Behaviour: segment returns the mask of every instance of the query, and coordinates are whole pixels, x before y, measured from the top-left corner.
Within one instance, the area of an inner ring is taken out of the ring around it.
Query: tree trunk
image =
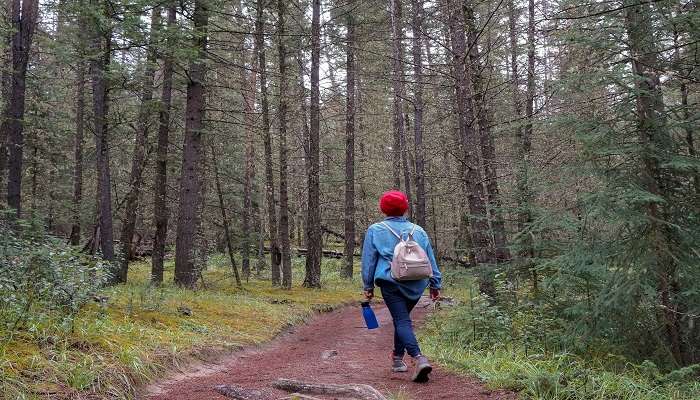
[[[694,136],[692,126],[692,118],[690,110],[690,106],[688,100],[688,86],[685,82],[681,84],[681,97],[682,95],[681,103],[683,110],[684,128],[686,135],[686,141],[688,149],[688,154],[691,158],[695,158],[697,155],[694,142]],[[693,174],[693,181],[696,192],[700,198],[700,173],[696,170]]]
[[[155,230],[152,257],[151,283],[158,284],[163,283],[163,266],[167,237],[169,212],[167,198],[167,170],[172,90],[174,66],[172,51],[173,40],[169,38],[176,26],[177,9],[173,3],[168,6],[167,27],[168,37],[163,66],[163,86],[160,100],[159,125],[157,143],[153,202],[154,206],[154,220]]]
[[[196,34],[193,40],[193,46],[197,52],[197,58],[191,61],[189,68],[187,91],[186,117],[180,187],[179,213],[176,240],[175,271],[174,281],[177,285],[189,288],[193,288],[196,282],[193,250],[196,230],[199,223],[198,209],[202,200],[201,195],[202,133],[205,110],[205,65],[207,38],[208,9],[202,0],[196,0],[192,17]]]
[[[425,227],[426,223],[425,173],[423,141],[423,111],[424,107],[423,94],[423,85],[422,55],[423,21],[424,15],[423,0],[412,0],[412,32],[413,36],[412,49],[415,86],[414,91],[414,135],[415,169],[416,195],[415,199],[414,216],[418,225]]]
[[[288,170],[287,159],[288,155],[287,142],[287,90],[288,86],[287,65],[285,22],[285,15],[286,9],[285,0],[278,0],[278,45],[280,82],[279,83],[279,137],[280,185],[280,212],[279,237],[282,262],[282,288],[291,290],[292,278],[289,227],[288,180]]]
[[[471,235],[471,241],[476,257],[476,261],[480,264],[493,264],[496,258],[491,250],[488,232],[489,228],[484,198],[483,181],[477,153],[478,137],[472,125],[474,118],[474,110],[472,94],[470,84],[470,71],[465,61],[467,56],[466,51],[464,23],[461,10],[453,0],[446,0],[447,10],[451,35],[455,80],[456,78],[456,98],[457,102],[459,133],[464,159],[464,169],[463,174],[466,181],[466,194],[469,211],[469,219]],[[493,288],[490,280],[482,280],[480,285],[482,292],[493,295]]]
[[[257,30],[263,28],[256,23],[254,37],[254,45],[251,57],[251,67],[249,75],[246,73],[246,69],[242,67],[242,82],[247,82],[247,86],[244,86],[243,92],[246,136],[245,161],[244,182],[244,199],[242,221],[242,247],[241,251],[242,259],[242,273],[247,282],[250,276],[250,264],[251,242],[253,238],[251,230],[251,221],[255,221],[252,198],[255,175],[255,111],[257,76],[259,59],[258,52],[262,44],[256,39],[264,33]]]
[[[7,139],[8,163],[7,201],[9,207],[15,210],[16,219],[21,217],[21,191],[23,167],[23,157],[24,135],[23,137],[26,85],[26,74],[33,34],[35,29],[38,16],[39,0],[12,0],[11,11],[11,26],[14,31],[11,42],[11,82],[9,90],[9,101],[6,105],[3,121],[0,126],[1,136]]]
[[[321,237],[320,182],[320,163],[319,159],[320,147],[319,143],[320,129],[320,92],[319,79],[320,57],[320,0],[312,0],[312,30],[311,34],[312,50],[310,121],[309,144],[309,154],[310,170],[308,174],[308,206],[306,224],[306,242],[308,251],[306,259],[306,273],[304,281],[304,287],[320,288],[322,238]]]
[[[107,75],[111,57],[111,48],[112,32],[108,29],[104,32],[98,21],[92,20],[95,30],[93,40],[93,57],[90,63],[92,84],[93,102],[94,135],[96,150],[96,160],[98,183],[99,225],[100,245],[103,259],[114,262],[113,223],[110,162],[109,155],[108,126],[108,82]],[[119,272],[116,268],[110,278],[111,283],[119,282]],[[95,1],[94,4],[104,8],[103,12],[107,14],[106,5]]]
[[[465,17],[467,21],[469,48],[469,59],[473,67],[472,78],[474,97],[479,134],[479,141],[484,169],[485,186],[491,219],[491,224],[495,248],[495,256],[498,263],[510,260],[510,253],[508,246],[504,220],[502,214],[502,205],[499,192],[496,165],[494,142],[490,126],[491,117],[486,95],[488,88],[482,75],[487,67],[486,62],[482,61],[478,41],[476,26],[474,19],[474,11],[469,3],[464,3]]]
[[[402,114],[404,121],[404,134],[400,136],[401,156],[401,164],[403,169],[404,181],[404,191],[408,200],[409,206],[407,213],[411,220],[413,217],[413,213],[412,189],[411,165],[409,153],[409,146],[408,139],[405,134],[406,131],[410,131],[410,123],[409,114]]]
[[[391,22],[392,42],[392,86],[394,98],[393,105],[393,130],[394,136],[392,156],[392,171],[395,188],[400,190],[401,188],[401,138],[405,136],[405,130],[403,116],[403,98],[405,97],[403,69],[403,46],[402,42],[403,32],[402,25],[401,0],[389,0],[389,17]]]
[[[343,275],[348,278],[352,278],[353,272],[355,240],[355,206],[354,202],[355,192],[354,188],[355,182],[354,172],[355,164],[354,158],[355,126],[355,61],[354,48],[356,44],[355,39],[355,23],[354,16],[349,12],[347,16],[346,61],[346,144],[345,149],[346,153],[345,162],[345,207],[344,214],[345,236],[345,245],[344,249],[345,259],[345,263],[343,271]],[[354,4],[351,0],[348,6],[352,7]]]
[[[139,206],[139,200],[141,188],[143,182],[142,177],[146,162],[146,149],[150,127],[150,120],[153,103],[154,82],[157,63],[157,56],[156,43],[159,26],[161,22],[161,7],[153,7],[151,18],[150,42],[147,51],[146,63],[144,72],[141,105],[139,112],[136,132],[134,142],[134,149],[130,177],[130,187],[125,199],[124,216],[120,240],[121,244],[121,256],[119,282],[127,282],[129,260],[133,259],[132,241],[135,229],[136,218]]]
[[[241,279],[238,270],[235,260],[232,242],[225,205],[219,174],[218,163],[215,152],[215,148],[211,148],[214,173],[215,183],[221,216],[229,258],[233,274],[234,274],[235,282],[238,287],[242,287]]]
[[[672,152],[668,147],[667,131],[661,83],[658,75],[656,41],[652,33],[652,18],[649,4],[627,1],[625,15],[632,71],[635,76],[635,93],[638,130],[638,140],[642,147],[641,154],[641,186],[656,199],[663,199],[667,197],[667,183],[662,173],[662,167],[659,162],[658,155]],[[667,220],[665,207],[666,201],[660,200],[649,200],[645,206],[645,213],[648,221],[647,234],[651,239],[651,249],[657,282],[657,290],[659,302],[659,321],[664,329],[669,350],[678,364],[683,365],[689,361],[686,352],[680,320],[682,313],[678,298],[680,291],[676,261],[673,255],[672,244],[674,240],[668,228],[663,222]]]
[[[84,61],[78,61],[76,76],[75,128],[74,147],[73,195],[72,202],[72,223],[69,241],[70,244],[75,246],[79,245],[81,236],[81,215],[83,176],[83,156],[84,134],[85,112],[85,80],[86,70]],[[81,28],[81,33],[83,33],[84,28]],[[84,40],[81,36],[80,40]]]
[[[279,242],[274,184],[272,149],[272,138],[270,130],[269,107],[267,84],[267,74],[264,43],[264,0],[258,0],[257,5],[256,30],[256,41],[258,41],[259,51],[259,65],[261,100],[261,105],[264,145],[265,170],[266,184],[266,197],[268,224],[268,230],[270,243],[271,273],[271,280],[274,287],[280,285],[280,270],[281,256],[279,248]]]

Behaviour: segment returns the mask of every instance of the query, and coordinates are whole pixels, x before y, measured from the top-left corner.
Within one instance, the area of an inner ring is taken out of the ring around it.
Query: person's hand
[[[369,289],[371,290],[364,290],[363,293],[367,301],[371,300],[374,296],[374,289]]]
[[[436,301],[440,299],[441,293],[440,289],[438,289],[430,288],[430,297],[432,301]]]

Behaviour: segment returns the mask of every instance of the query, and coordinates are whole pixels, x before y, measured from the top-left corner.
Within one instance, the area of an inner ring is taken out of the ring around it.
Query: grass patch
[[[268,280],[253,278],[241,290],[234,286],[230,270],[222,257],[213,257],[209,269],[204,274],[205,288],[195,291],[180,289],[172,284],[173,264],[166,264],[165,284],[159,288],[149,287],[150,265],[143,262],[131,265],[128,283],[104,290],[102,294],[110,299],[104,304],[92,303],[81,311],[69,328],[63,328],[60,321],[44,321],[32,324],[20,332],[0,341],[0,398],[19,399],[88,397],[122,399],[132,398],[135,386],[151,381],[155,376],[174,366],[224,350],[231,350],[268,341],[289,326],[300,323],[315,312],[331,309],[359,297],[360,285],[358,276],[351,282],[340,278],[341,260],[323,260],[323,290],[300,288],[303,277],[303,259],[294,259],[294,288],[289,291],[273,288]],[[183,315],[183,309],[191,310],[192,316]]]
[[[551,330],[542,328],[543,324],[552,324],[551,321],[536,320],[538,316],[522,313],[515,315],[495,311],[481,302],[470,278],[461,274],[445,278],[448,285],[446,292],[458,299],[462,304],[431,316],[419,333],[422,350],[435,361],[454,371],[476,376],[485,382],[490,389],[510,389],[518,392],[523,399],[573,400],[692,400],[700,398],[700,365],[663,373],[649,360],[637,365],[618,355],[602,351],[575,352],[558,346],[556,337],[548,337],[544,343],[526,339],[548,334],[554,336]]]

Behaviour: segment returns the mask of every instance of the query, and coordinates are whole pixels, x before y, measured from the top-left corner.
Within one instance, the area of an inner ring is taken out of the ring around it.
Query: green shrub
[[[494,305],[475,290],[464,290],[472,285],[462,277],[453,275],[448,281],[453,285],[445,290],[459,297],[460,305],[432,316],[420,332],[422,350],[431,357],[451,369],[475,375],[492,388],[503,388],[518,391],[522,398],[556,400],[688,400],[700,398],[700,365],[665,372],[650,360],[637,364],[624,356],[614,344],[601,340],[572,335],[569,322],[556,314],[545,298],[536,303],[525,298],[517,301],[502,299]]]
[[[42,322],[50,320],[59,328],[72,330],[74,317],[84,305],[91,301],[96,290],[103,285],[106,279],[106,265],[95,258],[81,253],[75,249],[44,233],[42,227],[34,219],[27,222],[20,222],[11,229],[8,224],[0,224],[0,333],[11,335],[22,329],[38,329]]]

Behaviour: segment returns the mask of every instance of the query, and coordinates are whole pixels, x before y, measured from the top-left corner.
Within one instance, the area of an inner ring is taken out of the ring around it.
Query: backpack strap
[[[413,240],[413,236],[417,226],[416,224],[413,224],[413,228],[412,229],[409,233],[409,239],[412,240]]]
[[[403,241],[403,238],[386,223],[385,222],[381,222],[381,224],[385,226],[385,227],[389,229],[389,231],[401,241]]]

